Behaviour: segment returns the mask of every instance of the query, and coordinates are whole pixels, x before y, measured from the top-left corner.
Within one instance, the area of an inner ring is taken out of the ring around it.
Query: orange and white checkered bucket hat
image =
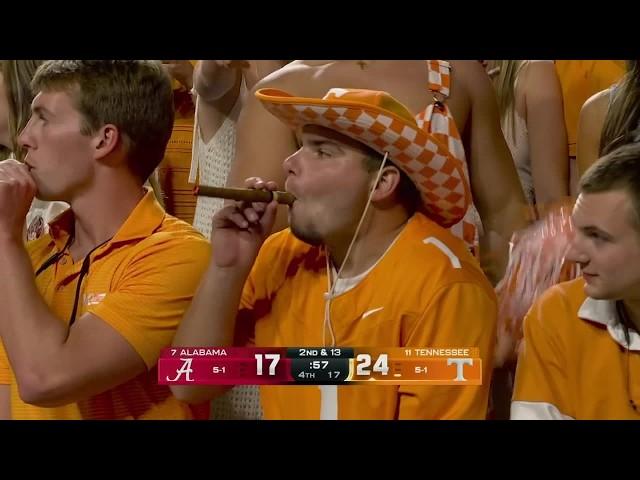
[[[344,134],[382,154],[386,152],[395,165],[403,170],[415,184],[421,194],[424,212],[441,226],[448,227],[457,223],[463,218],[472,200],[462,161],[456,158],[442,142],[429,133],[419,128],[414,117],[406,107],[386,92],[360,89],[333,88],[322,98],[300,98],[277,89],[263,88],[254,93],[268,111],[295,130],[305,125],[313,124],[326,127]]]

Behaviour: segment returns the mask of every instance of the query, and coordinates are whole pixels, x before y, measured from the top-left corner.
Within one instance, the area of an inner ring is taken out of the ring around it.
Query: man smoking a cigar
[[[234,202],[214,215],[212,237],[213,259],[196,296],[173,342],[175,346],[203,345],[312,346],[426,347],[431,346],[478,347],[483,361],[483,384],[479,386],[308,386],[290,387],[270,386],[260,390],[266,419],[370,419],[485,418],[496,326],[496,302],[493,289],[463,242],[444,228],[462,219],[470,198],[461,165],[441,143],[420,128],[406,107],[384,92],[332,88],[324,98],[297,98],[277,90],[261,90],[255,93],[269,111],[299,133],[301,148],[282,163],[287,174],[285,189],[297,198],[289,210],[290,228],[267,238],[273,224],[277,203]],[[197,402],[222,394],[224,387],[172,386],[173,393],[182,400]],[[245,182],[248,188],[275,191],[275,183],[252,177]],[[441,188],[433,187],[437,180],[444,182]]]

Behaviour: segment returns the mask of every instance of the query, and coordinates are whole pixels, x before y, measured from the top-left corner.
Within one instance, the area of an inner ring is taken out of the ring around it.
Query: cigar
[[[295,200],[295,196],[288,192],[277,191],[271,192],[271,191],[251,189],[218,187],[203,186],[199,186],[194,188],[194,195],[200,196],[230,199],[238,201],[253,202],[261,202],[268,203],[275,199],[280,204],[292,205]]]

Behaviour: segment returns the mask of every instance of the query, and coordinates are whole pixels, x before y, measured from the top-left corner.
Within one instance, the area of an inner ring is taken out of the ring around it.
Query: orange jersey
[[[524,344],[518,362],[511,415],[515,419],[640,419],[640,413],[634,411],[630,403],[630,399],[640,406],[640,335],[630,329],[630,345],[628,349],[622,325],[618,320],[614,301],[589,299],[584,292],[584,280],[580,278],[569,282],[562,283],[549,289],[533,306],[524,321]]]
[[[580,111],[585,101],[598,92],[608,88],[620,79],[625,72],[624,62],[616,60],[556,60],[556,66],[564,97],[564,103],[565,119],[569,144],[570,156],[576,156],[577,127]]]
[[[496,301],[493,289],[463,242],[421,214],[415,214],[387,252],[359,283],[331,300],[330,314],[337,347],[478,347],[483,361],[483,384],[479,386],[323,386],[262,386],[262,403],[266,419],[310,419],[331,418],[321,414],[321,410],[336,411],[335,419],[410,419],[485,418],[496,330]],[[242,344],[252,339],[259,346],[322,346],[327,276],[324,248],[311,246],[295,238],[288,229],[270,237],[262,248],[244,289],[236,332],[236,342]]]
[[[208,406],[192,408],[180,403],[172,396],[168,387],[157,385],[156,363],[161,349],[170,345],[178,325],[191,301],[209,260],[210,250],[208,242],[189,225],[165,213],[155,199],[152,192],[148,191],[113,238],[92,254],[89,272],[83,281],[76,319],[80,322],[82,314],[90,312],[106,322],[131,344],[146,364],[148,371],[121,385],[90,398],[61,407],[43,408],[27,404],[22,401],[4,349],[0,347],[0,384],[10,384],[12,419],[115,419],[136,418],[179,419],[208,416]],[[82,259],[73,261],[67,250],[60,259],[36,277],[37,288],[52,312],[62,321],[68,322],[73,306]],[[50,224],[50,233],[28,244],[27,248],[35,272],[55,253],[65,249],[74,215],[68,210]]]

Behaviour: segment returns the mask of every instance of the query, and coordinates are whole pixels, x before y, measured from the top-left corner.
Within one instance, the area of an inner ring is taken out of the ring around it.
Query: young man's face
[[[32,103],[32,115],[28,123],[17,139],[26,152],[25,160],[38,187],[37,197],[43,200],[64,200],[68,201],[84,189],[90,186],[94,164],[93,159],[95,151],[93,136],[81,134],[82,116],[75,107],[70,93],[63,91],[44,91],[37,94]]]
[[[567,256],[569,260],[580,263],[586,284],[585,293],[592,298],[616,300],[625,299],[635,299],[640,297],[640,233],[635,224],[633,207],[630,195],[625,190],[616,190],[602,193],[580,194],[576,202],[572,217],[576,233],[569,252]]]
[[[301,148],[283,162],[283,166],[287,174],[285,188],[296,196],[297,200],[290,209],[289,220],[292,231],[298,238],[313,245],[324,243],[328,240],[349,242],[366,204],[375,175],[365,169],[364,160],[367,156],[366,150],[362,145],[346,136],[327,128],[315,126],[306,126],[301,133]]]

